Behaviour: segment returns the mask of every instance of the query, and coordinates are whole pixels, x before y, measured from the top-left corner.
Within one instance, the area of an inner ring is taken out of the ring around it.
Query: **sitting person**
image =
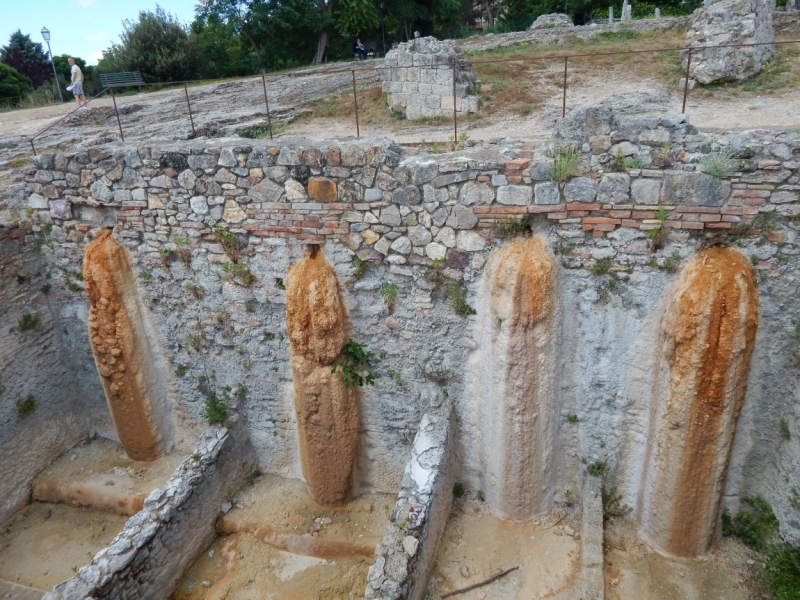
[[[367,50],[366,46],[362,43],[360,38],[357,38],[355,45],[355,52],[359,60],[365,60],[367,56]]]

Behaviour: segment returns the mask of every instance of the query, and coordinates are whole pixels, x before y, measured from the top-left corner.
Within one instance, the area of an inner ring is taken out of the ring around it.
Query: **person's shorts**
[[[72,94],[75,96],[82,96],[84,95],[84,91],[81,82],[75,82],[72,86]]]

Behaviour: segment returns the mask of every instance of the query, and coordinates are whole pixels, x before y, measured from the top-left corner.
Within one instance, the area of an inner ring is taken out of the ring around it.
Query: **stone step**
[[[5,600],[40,600],[46,592],[44,591],[28,587],[5,581],[0,578],[0,599]]]
[[[98,510],[131,516],[141,510],[144,500],[153,489],[163,486],[182,459],[179,455],[173,454],[149,463],[131,460],[127,457],[119,444],[103,438],[96,438],[90,442],[78,444],[35,478],[32,495],[35,501],[58,503],[76,507],[90,507]]]

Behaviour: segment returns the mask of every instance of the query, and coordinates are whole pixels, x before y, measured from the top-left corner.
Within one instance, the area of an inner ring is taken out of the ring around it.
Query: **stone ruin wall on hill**
[[[515,455],[489,456],[479,441],[486,426],[475,407],[484,401],[475,396],[486,359],[476,326],[510,310],[504,289],[517,277],[512,270],[484,289],[484,267],[495,251],[514,245],[491,234],[494,223],[529,216],[537,240],[552,257],[553,287],[542,305],[512,314],[507,336],[527,348],[537,341],[524,328],[547,313],[557,344],[538,348],[554,361],[559,381],[544,384],[553,439],[540,440],[553,456],[539,478],[554,489],[580,489],[581,459],[607,459],[630,506],[637,506],[651,426],[651,374],[657,359],[663,313],[678,279],[671,272],[698,258],[704,240],[727,242],[758,274],[759,318],[747,388],[722,392],[727,407],[740,402],[741,416],[721,448],[731,457],[726,480],[713,494],[728,507],[741,495],[759,493],[771,501],[786,536],[797,538],[785,473],[795,473],[800,460],[780,437],[779,419],[796,428],[797,375],[791,368],[790,329],[798,275],[797,220],[800,210],[800,135],[780,132],[697,134],[682,117],[664,117],[620,125],[606,134],[503,146],[485,144],[442,155],[413,152],[380,138],[355,143],[292,141],[272,146],[221,140],[152,146],[116,146],[38,157],[27,173],[26,216],[17,228],[0,232],[1,244],[39,258],[39,275],[53,274],[48,303],[86,320],[86,297],[64,273],[80,273],[84,247],[109,227],[128,254],[143,314],[161,340],[176,419],[176,438],[190,438],[203,429],[198,377],[214,371],[218,385],[247,385],[249,399],[242,409],[261,470],[297,477],[301,475],[290,347],[285,321],[290,266],[304,259],[307,244],[317,245],[336,276],[348,335],[376,353],[383,376],[375,387],[359,390],[360,428],[352,489],[397,491],[422,414],[448,419],[452,408],[460,429],[452,444],[456,477],[480,490],[486,457],[498,461],[495,472],[506,478]],[[569,143],[580,149],[579,174],[563,184],[550,180],[555,147]],[[699,158],[723,151],[737,157],[737,171],[718,179],[698,171]],[[256,282],[243,281],[213,228],[219,224],[234,234],[244,264]],[[72,346],[86,345],[79,378],[97,383],[85,322],[69,336]],[[448,305],[459,288],[478,316],[458,317]],[[378,291],[387,281],[398,285],[396,307],[389,313]],[[611,173],[616,154],[640,157],[638,167]],[[666,247],[653,253],[650,246],[663,225]],[[361,279],[354,274],[355,256],[370,266]],[[9,312],[18,316],[24,307],[9,300]],[[42,300],[32,286],[30,307]],[[23,384],[12,378],[6,382],[16,392]],[[500,440],[506,427],[500,420],[495,431]],[[519,263],[520,274],[536,269]]]

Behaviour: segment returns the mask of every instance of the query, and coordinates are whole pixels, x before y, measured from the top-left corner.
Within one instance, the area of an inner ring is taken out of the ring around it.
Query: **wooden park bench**
[[[125,87],[134,86],[138,86],[141,92],[141,86],[146,84],[142,78],[141,73],[137,71],[132,72],[106,73],[100,74],[101,85],[105,88]]]

